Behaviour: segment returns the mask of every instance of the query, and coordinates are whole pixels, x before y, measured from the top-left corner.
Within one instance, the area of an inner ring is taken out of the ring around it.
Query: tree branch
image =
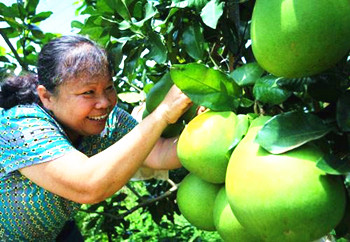
[[[132,191],[134,195],[135,194],[138,198],[142,198],[141,197],[137,191],[128,183],[127,182],[126,187]]]
[[[28,65],[24,62],[22,60],[18,54],[16,49],[13,46],[6,34],[0,29],[0,35],[2,36],[6,43],[9,47],[13,53],[16,59],[22,67],[24,70],[28,71]]]
[[[139,209],[139,208],[148,206],[148,205],[163,199],[169,196],[175,191],[176,191],[178,187],[172,180],[168,179],[167,182],[173,186],[170,189],[159,196],[154,198],[149,199],[141,203],[140,203],[134,207],[133,207],[125,212],[120,214],[117,216],[109,213],[103,212],[94,211],[90,211],[87,209],[80,209],[79,211],[90,213],[100,214],[101,215],[106,216],[115,220],[121,220],[125,218],[127,216]]]

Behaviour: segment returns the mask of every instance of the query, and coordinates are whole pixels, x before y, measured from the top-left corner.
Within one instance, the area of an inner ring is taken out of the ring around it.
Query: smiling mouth
[[[106,117],[107,119],[108,114],[104,114],[106,115],[96,116],[88,117],[88,119],[96,121],[100,121],[105,119]]]

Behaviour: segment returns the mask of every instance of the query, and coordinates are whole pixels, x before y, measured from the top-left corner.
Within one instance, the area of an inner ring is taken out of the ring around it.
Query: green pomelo
[[[189,173],[181,182],[179,188],[177,192],[177,203],[180,211],[185,218],[194,226],[200,229],[210,231],[214,231],[215,229],[213,218],[213,209],[215,201],[216,196],[222,186],[217,184],[213,184],[205,181],[193,174]]]
[[[349,198],[348,198],[344,215],[342,219],[335,229],[335,230],[337,237],[343,237],[350,234],[350,207]]]
[[[258,236],[265,241],[302,242],[309,242],[320,238],[336,227],[343,217],[346,203],[346,195],[343,182],[339,176],[331,176],[316,167],[316,162],[323,154],[313,146],[306,145],[280,155],[274,155],[269,153],[254,142],[256,135],[263,125],[271,117],[259,117],[252,122],[247,134],[232,153],[227,170],[226,181],[227,197],[234,214],[238,220],[250,233]]]
[[[302,77],[317,74],[332,67],[343,57],[347,54],[350,49],[350,0],[344,0],[331,1],[325,0],[257,0],[255,4],[252,16],[251,29],[252,50],[257,62],[266,70],[276,76],[288,77],[291,78]]]
[[[214,224],[217,231],[222,239],[226,242],[259,242],[259,239],[248,233],[246,229],[240,224],[234,215],[231,209],[227,199],[226,193],[225,186],[223,185],[216,197],[214,206],[213,210]]]
[[[236,114],[230,111],[220,112],[209,111],[201,114],[192,119],[180,135],[177,147],[177,153],[181,163],[186,169],[203,179],[209,182],[216,183],[223,183],[225,180],[226,170],[229,158],[228,153],[232,144],[237,136],[236,124],[239,122]]]

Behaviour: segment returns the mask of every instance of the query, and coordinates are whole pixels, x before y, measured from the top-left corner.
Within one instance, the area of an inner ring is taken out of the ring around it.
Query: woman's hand
[[[169,91],[164,99],[155,110],[156,113],[169,124],[175,123],[183,113],[187,111],[190,106],[192,105],[192,101],[177,87],[174,84]]]

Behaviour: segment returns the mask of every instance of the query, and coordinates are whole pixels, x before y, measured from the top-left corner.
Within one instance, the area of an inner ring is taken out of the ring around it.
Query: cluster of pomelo
[[[245,115],[238,115],[230,111],[221,112],[207,111],[193,118],[196,107],[192,108],[178,123],[169,127],[171,136],[180,134],[177,150],[180,161],[189,173],[180,184],[177,196],[177,203],[182,214],[189,222],[200,229],[212,231],[216,230],[225,241],[247,242],[252,241],[289,242],[309,242],[320,238],[338,226],[343,228],[342,219],[350,220],[349,212],[345,213],[347,202],[346,191],[341,177],[329,175],[315,166],[316,162],[324,155],[315,147],[307,144],[282,154],[277,155],[269,153],[254,141],[258,132],[270,117],[264,116],[252,119]],[[258,0],[255,5],[251,23],[251,36],[253,53],[258,63],[269,73],[281,77],[296,78],[314,75],[330,68],[349,53],[350,45],[350,0],[325,1],[315,0]],[[153,87],[147,98],[146,113],[151,112],[159,104],[172,84],[171,77],[167,75]],[[163,136],[170,136],[167,130]]]
[[[236,129],[242,129],[242,119],[232,112],[218,112],[208,111],[194,118],[185,128],[180,136],[177,149],[180,160],[184,167],[190,172],[181,182],[177,196],[177,203],[182,214],[191,224],[202,230],[217,231],[224,241],[235,241],[239,242],[254,241],[268,241],[275,242],[279,241],[308,242],[318,239],[327,234],[339,224],[344,214],[346,203],[346,194],[342,179],[337,176],[330,176],[315,166],[315,162],[322,156],[321,152],[312,146],[306,145],[280,155],[274,155],[266,151],[254,142],[256,134],[270,117],[262,116],[252,120],[247,132],[241,141],[242,131]]]

